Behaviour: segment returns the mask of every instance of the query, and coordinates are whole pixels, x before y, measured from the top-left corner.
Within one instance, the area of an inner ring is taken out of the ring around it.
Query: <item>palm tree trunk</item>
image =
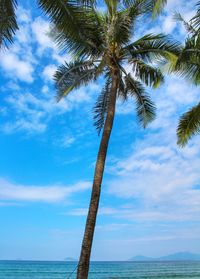
[[[112,83],[110,95],[110,99],[108,107],[108,111],[101,140],[98,154],[96,164],[93,183],[92,191],[89,209],[86,224],[84,236],[83,240],[82,245],[81,253],[79,261],[77,275],[77,279],[87,279],[89,270],[90,258],[92,246],[94,232],[95,228],[96,220],[99,204],[100,195],[101,191],[101,186],[103,175],[106,157],[108,146],[110,135],[112,130],[115,113],[116,99],[118,84],[118,75],[116,69],[112,75]]]

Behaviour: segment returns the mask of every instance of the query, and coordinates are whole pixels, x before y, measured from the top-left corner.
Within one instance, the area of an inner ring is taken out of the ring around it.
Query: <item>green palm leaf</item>
[[[94,112],[94,125],[96,128],[98,132],[99,135],[104,125],[107,112],[108,108],[110,93],[111,83],[111,79],[109,76],[106,81],[106,83],[100,94],[97,99],[93,112]]]
[[[0,0],[0,48],[3,47],[8,47],[8,44],[13,42],[13,37],[18,29],[18,26],[16,20],[15,10],[17,5],[17,1],[15,0]]]
[[[181,116],[177,130],[177,132],[178,142],[177,140],[178,145],[182,146],[182,147],[187,144],[188,140],[194,135],[199,134],[200,130],[200,103],[196,106],[195,106]]]
[[[185,45],[177,60],[177,62],[174,69],[173,70],[177,72],[180,75],[190,80],[196,84],[196,85],[200,84],[200,37],[199,35],[190,37],[189,36],[186,40]]]
[[[97,77],[96,70],[97,72],[97,68],[92,61],[86,61],[78,60],[73,62],[67,63],[59,67],[54,76],[55,82],[56,82],[57,96],[58,101],[62,98],[66,96],[74,89],[78,88],[82,85],[86,85]]]
[[[124,5],[128,7],[129,8],[133,6],[134,5],[140,5],[142,13],[143,12],[151,12],[153,17],[154,17],[161,13],[163,9],[167,2],[167,0],[123,0]]]
[[[195,15],[191,20],[191,22],[195,28],[200,29],[200,1],[199,1],[196,6],[197,6],[197,11]]]
[[[150,34],[144,36],[140,39],[127,46],[124,48],[125,54],[126,55],[128,56],[130,60],[133,59],[142,59],[150,63],[155,60],[159,62],[165,60],[169,61],[174,64],[176,63],[177,59],[178,56],[181,50],[181,47],[179,43],[173,40],[168,36],[161,34],[156,35]]]
[[[135,76],[148,86],[153,86],[153,88],[157,88],[164,80],[163,76],[160,70],[154,67],[147,64],[140,60],[133,60],[133,70],[135,74]]]
[[[136,101],[136,109],[138,118],[140,123],[141,123],[144,128],[151,122],[155,119],[155,109],[156,109],[154,104],[151,100],[149,95],[146,93],[144,88],[141,83],[133,79],[129,73],[125,78],[127,91],[129,95],[135,97]]]
[[[167,0],[154,0],[153,3],[153,14],[152,12],[153,17],[154,17],[161,13],[164,7],[167,3]]]
[[[97,32],[99,25],[99,21],[97,19],[98,16],[92,6],[81,5],[79,1],[71,0],[66,1],[60,0],[53,1],[51,0],[38,0],[40,7],[44,10],[46,14],[50,16],[53,26],[51,34],[50,34],[58,45],[63,51],[71,52],[77,57],[88,55],[99,52],[99,47],[102,43],[102,39],[98,36],[101,32]]]
[[[196,34],[196,32],[195,28],[194,28],[192,23],[191,22],[187,22],[182,16],[181,14],[176,12],[174,15],[174,20],[178,21],[182,23],[183,23],[183,24],[185,28],[188,33]]]

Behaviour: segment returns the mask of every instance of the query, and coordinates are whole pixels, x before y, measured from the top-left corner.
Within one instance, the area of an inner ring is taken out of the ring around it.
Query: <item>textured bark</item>
[[[112,129],[114,119],[116,102],[116,97],[118,85],[118,77],[117,72],[113,72],[112,78],[112,82],[110,99],[108,107],[108,111],[101,140],[98,154],[96,164],[93,183],[92,191],[89,209],[86,224],[85,230],[79,262],[77,274],[77,279],[87,279],[89,270],[90,258],[92,246],[94,232],[95,228],[96,220],[99,204],[100,195],[101,191],[101,186],[103,175],[106,157],[108,146],[110,136]]]

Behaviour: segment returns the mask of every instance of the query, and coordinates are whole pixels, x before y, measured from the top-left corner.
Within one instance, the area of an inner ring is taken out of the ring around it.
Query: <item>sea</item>
[[[200,279],[200,261],[178,261],[174,262],[170,261],[171,262],[92,262],[89,275],[89,279],[113,279],[117,278],[130,279],[170,279],[174,278],[179,279]],[[31,261],[0,261],[0,279],[72,279],[76,278],[75,274],[77,266],[77,262],[65,262]]]

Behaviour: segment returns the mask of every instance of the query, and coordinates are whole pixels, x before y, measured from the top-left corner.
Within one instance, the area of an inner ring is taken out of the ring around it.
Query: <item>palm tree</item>
[[[8,47],[8,44],[13,42],[13,36],[18,28],[18,26],[16,20],[15,9],[17,4],[16,0],[0,0],[0,48],[3,47]]]
[[[74,13],[74,4],[80,4],[89,5],[97,3],[95,0],[75,0],[77,1],[71,0],[37,0],[39,6],[42,7],[47,14],[50,15],[54,23],[59,23],[60,19],[65,25],[64,29],[71,33],[72,29],[73,31],[79,26],[74,26],[73,24],[78,21],[78,17],[75,22],[73,17],[78,15]],[[18,1],[16,0],[0,0],[0,49],[4,47],[8,48],[9,44],[13,42],[13,38],[15,34],[18,29],[18,25],[16,19],[16,14],[15,12],[17,7]],[[166,4],[167,0],[153,0],[153,17],[160,13],[165,4]],[[65,24],[59,16],[64,9],[65,16]],[[126,0],[124,2],[130,2],[132,1]]]
[[[72,54],[73,59],[70,63],[66,63],[59,67],[55,75],[55,79],[58,96],[58,100],[66,96],[75,89],[90,82],[98,79],[100,75],[104,76],[105,84],[97,99],[94,109],[94,124],[99,134],[102,132],[99,150],[96,162],[91,198],[82,246],[77,275],[77,279],[86,279],[88,275],[91,250],[101,190],[101,186],[105,164],[109,140],[113,125],[117,98],[121,98],[125,101],[129,98],[134,98],[136,102],[136,110],[139,121],[144,128],[155,118],[155,107],[144,87],[149,86],[156,88],[163,82],[163,76],[159,68],[155,67],[155,62],[169,61],[175,65],[180,49],[179,45],[168,37],[161,34],[156,35],[152,34],[148,34],[135,41],[131,41],[136,21],[145,13],[152,13],[154,16],[159,13],[166,0],[104,0],[107,9],[105,13],[98,12],[95,0],[70,0],[66,1],[62,0],[38,0],[39,6],[50,16],[53,26],[51,35],[58,44],[62,50],[66,51]],[[1,43],[12,42],[13,35],[17,29],[16,19],[14,25],[4,24],[0,31],[1,37]],[[12,3],[12,18],[15,18],[15,9],[16,1],[6,0],[0,0],[0,4]],[[126,68],[127,63],[132,66],[132,73],[127,73]],[[6,30],[8,36],[1,30]],[[9,21],[5,16],[5,22]]]
[[[172,67],[172,71],[174,71],[180,75],[191,81],[196,85],[200,85],[200,1],[197,5],[198,9],[196,15],[188,22],[185,21],[180,14],[176,14],[176,19],[183,23],[188,33],[188,36],[185,42],[184,48],[182,50],[177,61],[175,68]],[[194,106],[181,116],[179,122],[177,130],[178,145],[182,146],[182,147],[186,145],[191,137],[196,134],[200,133],[200,102],[195,106]]]
[[[66,96],[75,89],[92,81],[96,80],[102,75],[106,83],[98,96],[94,109],[94,124],[99,134],[102,132],[101,140],[96,162],[91,197],[77,273],[77,279],[88,279],[90,257],[95,226],[99,203],[102,182],[108,146],[115,115],[116,101],[119,97],[125,101],[132,96],[136,101],[136,111],[140,123],[145,127],[155,118],[155,107],[148,94],[145,90],[145,85],[157,88],[163,81],[163,76],[160,70],[155,67],[155,62],[165,61],[168,60],[175,63],[180,50],[179,45],[168,37],[162,34],[155,35],[151,34],[146,35],[135,41],[131,42],[132,37],[135,24],[139,17],[148,12],[152,12],[155,2],[143,0],[127,1],[105,0],[106,10],[104,13],[98,11],[97,6],[93,5],[87,5],[71,4],[73,15],[73,29],[65,25],[68,18],[68,14],[65,9],[65,6],[57,12],[53,8],[47,12],[53,17],[54,28],[53,26],[52,36],[62,49],[71,53],[73,58],[70,63],[65,63],[59,67],[55,75],[55,79],[58,100]],[[132,65],[132,73],[128,73],[126,69],[127,64]],[[47,10],[46,4],[42,7]]]

